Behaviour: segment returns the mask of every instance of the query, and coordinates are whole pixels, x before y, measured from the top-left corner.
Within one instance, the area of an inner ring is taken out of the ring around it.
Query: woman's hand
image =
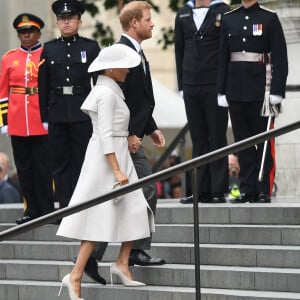
[[[127,184],[128,184],[129,181],[127,176],[120,170],[118,170],[114,171],[114,172],[116,180],[121,186]]]

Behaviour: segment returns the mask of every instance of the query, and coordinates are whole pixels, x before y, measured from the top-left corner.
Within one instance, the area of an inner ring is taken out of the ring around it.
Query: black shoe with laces
[[[98,266],[97,262],[95,258],[91,256],[88,260],[84,270],[84,273],[89,277],[95,281],[103,285],[106,285],[106,281],[98,272]],[[76,256],[73,261],[73,263],[75,263],[77,258]]]

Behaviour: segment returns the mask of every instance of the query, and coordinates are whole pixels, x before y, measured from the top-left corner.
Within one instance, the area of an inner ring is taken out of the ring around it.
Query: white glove
[[[8,127],[9,126],[5,125],[0,128],[1,132],[1,134],[8,136]]]
[[[184,90],[180,90],[179,93],[179,95],[183,98],[184,98],[183,91]]]
[[[44,129],[48,131],[48,122],[44,122],[43,123],[42,122]]]
[[[279,104],[283,101],[283,97],[279,95],[270,95],[270,104],[273,105]]]
[[[229,106],[227,100],[226,95],[218,94],[218,105],[221,107],[227,107]]]

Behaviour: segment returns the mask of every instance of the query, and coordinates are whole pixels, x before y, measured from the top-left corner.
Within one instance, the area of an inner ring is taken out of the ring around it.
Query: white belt
[[[263,53],[245,52],[233,52],[232,51],[230,60],[234,62],[240,61],[249,62],[261,62],[266,64],[270,63],[270,55],[267,53]]]
[[[115,137],[128,137],[129,132],[127,131],[113,131],[112,136]]]

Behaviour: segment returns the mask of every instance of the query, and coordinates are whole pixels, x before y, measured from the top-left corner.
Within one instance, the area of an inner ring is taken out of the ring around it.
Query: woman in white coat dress
[[[112,190],[115,183],[122,185],[138,180],[128,149],[127,137],[128,133],[129,111],[125,102],[123,93],[117,82],[124,82],[129,68],[136,66],[140,63],[140,56],[133,50],[126,45],[116,44],[100,51],[98,56],[89,67],[89,72],[102,71],[102,75],[99,75],[97,82],[84,102],[81,109],[91,117],[93,128],[93,134],[88,145],[80,176],[69,205],[70,206],[96,198]],[[94,249],[96,241],[109,242],[122,242],[118,259],[110,268],[110,274],[118,276],[123,284],[127,286],[138,286],[146,284],[133,280],[128,265],[128,261],[133,242],[135,240],[150,236],[150,233],[154,231],[154,218],[141,189],[125,195],[63,218],[58,230],[57,235],[81,240],[81,244],[75,265],[72,271],[64,277],[62,283],[68,287],[70,299],[81,299],[81,282],[85,266]]]

